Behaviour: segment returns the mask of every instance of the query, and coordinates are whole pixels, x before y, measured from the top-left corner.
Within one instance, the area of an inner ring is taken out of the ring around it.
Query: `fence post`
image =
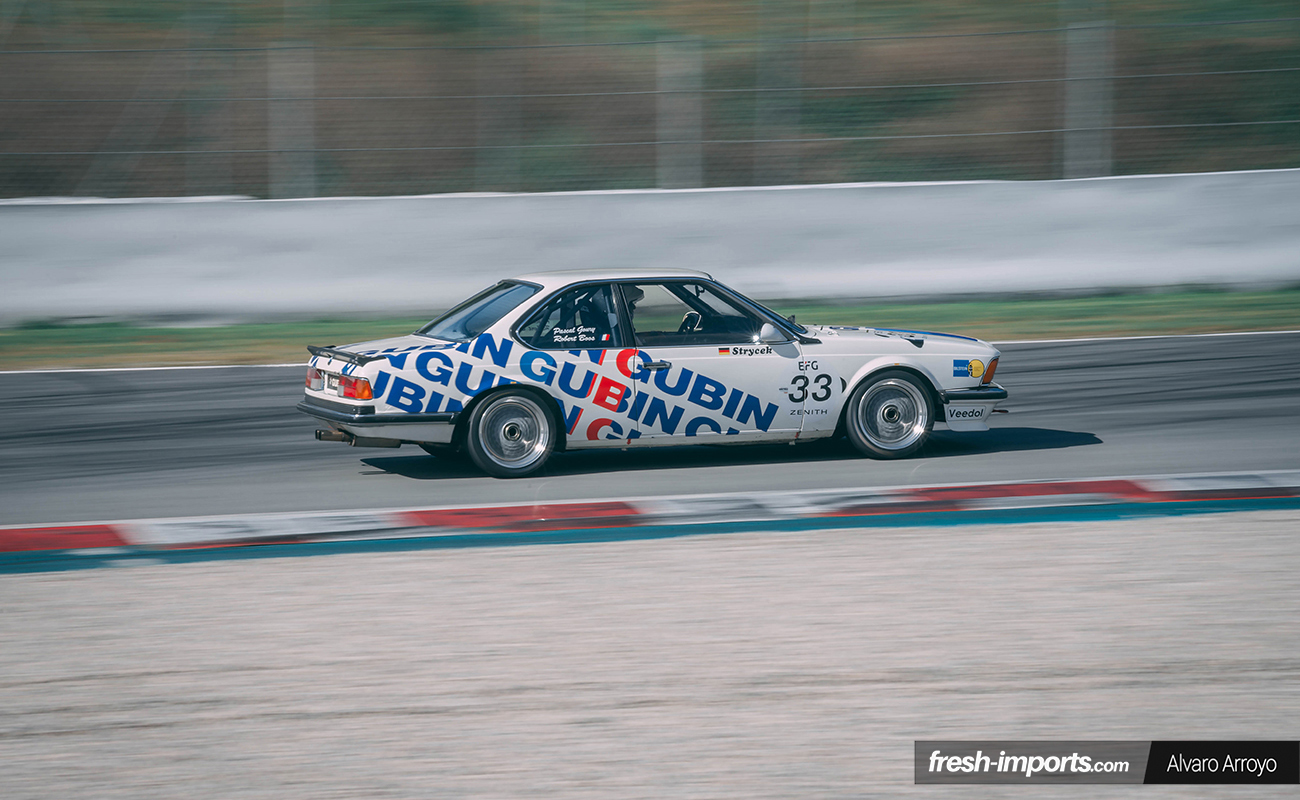
[[[1066,30],[1066,78],[1064,91],[1063,176],[1067,178],[1099,177],[1112,174],[1113,98],[1112,76],[1113,68],[1113,23],[1107,21],[1069,24]]]
[[[697,188],[703,186],[703,115],[701,94],[703,66],[701,42],[694,39],[673,41],[665,40],[658,43],[656,52],[657,68],[657,146],[656,150],[657,184],[660,188]]]
[[[113,196],[139,195],[141,184],[146,193],[151,187],[146,178],[137,175],[137,169],[146,155],[143,151],[155,138],[173,107],[174,102],[182,99],[185,90],[184,23],[174,28],[139,80],[133,101],[124,105],[112,129],[102,142],[98,151],[73,193],[80,196],[94,194]]]
[[[805,19],[797,22],[791,18],[791,10],[770,0],[760,2],[761,41],[758,46],[757,59],[754,138],[760,140],[754,147],[753,179],[756,185],[778,185],[796,183],[800,172],[801,146],[797,141],[774,141],[798,139],[801,128],[801,71],[802,49],[798,40],[806,37],[806,4],[797,5]]]
[[[520,51],[511,48],[484,48],[478,51],[477,71],[477,115],[475,181],[478,191],[522,191],[521,169],[522,153],[519,147],[522,132],[521,103],[517,81],[520,70]]]
[[[314,56],[310,44],[286,42],[267,52],[269,101],[268,114],[268,149],[269,195],[273,198],[312,197],[316,191],[315,163]]]
[[[209,0],[188,0],[187,7],[188,48],[186,66],[186,146],[185,192],[190,195],[220,195],[233,193],[233,159],[229,152],[231,135],[230,109],[224,99],[232,76],[230,58],[227,54],[204,50],[220,42],[227,22]]]

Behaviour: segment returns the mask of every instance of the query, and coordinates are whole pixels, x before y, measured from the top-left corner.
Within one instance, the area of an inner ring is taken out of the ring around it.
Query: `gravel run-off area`
[[[1244,797],[1240,787],[1206,787],[919,787],[912,784],[912,743],[919,739],[1300,739],[1300,516],[1292,510],[1104,522],[848,530],[700,536],[661,540],[158,564],[0,577],[0,796],[8,798],[716,797],[720,798],[1085,796]],[[1294,797],[1292,786],[1248,795]]]

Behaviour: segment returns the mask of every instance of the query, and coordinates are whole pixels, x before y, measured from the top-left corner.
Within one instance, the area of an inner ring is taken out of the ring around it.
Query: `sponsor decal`
[[[965,408],[949,406],[947,409],[947,417],[950,419],[981,419],[985,416],[986,408],[982,406]]]
[[[810,398],[815,402],[824,402],[831,398],[833,391],[833,379],[831,375],[823,373],[810,380],[808,376],[802,374],[794,376],[788,396],[792,402],[801,403]]]
[[[517,382],[547,387],[560,404],[567,433],[592,439],[633,439],[651,431],[692,436],[710,433],[733,435],[743,426],[767,432],[777,417],[779,406],[684,366],[650,372],[642,365],[655,359],[642,350],[577,349],[561,352],[522,349],[519,353],[512,341],[487,334],[454,347],[418,348],[389,359],[391,369],[380,370],[372,383],[376,396],[393,409],[409,413],[460,411],[473,396],[494,387]],[[821,375],[803,391],[815,399],[830,395],[830,377]],[[732,354],[757,354],[771,351],[770,347],[725,347]],[[605,365],[606,352],[616,353],[612,364]],[[591,411],[588,422],[583,422],[584,411]],[[575,326],[574,335],[587,330]]]
[[[977,359],[966,360],[960,359],[953,359],[953,377],[981,377],[985,371],[985,364],[981,361]]]
[[[590,423],[587,429],[587,439],[594,441],[602,438],[612,440],[622,439],[624,431],[621,425],[612,419],[608,418],[602,418],[594,420]],[[601,432],[607,428],[611,432],[602,437]]]

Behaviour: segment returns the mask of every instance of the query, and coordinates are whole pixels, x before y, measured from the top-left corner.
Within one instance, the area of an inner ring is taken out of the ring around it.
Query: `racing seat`
[[[594,329],[595,343],[603,348],[615,340],[613,335],[617,325],[617,314],[612,313],[613,309],[606,292],[596,288],[590,293],[577,299],[574,306],[573,323],[583,327]]]

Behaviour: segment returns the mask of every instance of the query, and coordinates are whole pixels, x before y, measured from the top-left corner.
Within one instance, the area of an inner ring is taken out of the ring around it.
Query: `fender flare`
[[[567,448],[567,431],[564,425],[563,415],[557,399],[552,395],[539,387],[521,383],[508,383],[492,387],[477,394],[466,404],[458,416],[452,439],[454,446],[463,450],[468,433],[468,427],[475,408],[487,398],[508,390],[522,391],[537,398],[549,413],[558,435],[555,444],[555,452],[564,452]]]
[[[874,375],[887,370],[898,370],[910,373],[920,378],[927,389],[936,419],[944,404],[940,394],[939,383],[932,373],[919,364],[907,361],[898,361],[889,357],[882,357],[870,361],[858,370],[848,384],[834,434],[836,438],[846,434],[846,420],[851,398],[860,386]]]

